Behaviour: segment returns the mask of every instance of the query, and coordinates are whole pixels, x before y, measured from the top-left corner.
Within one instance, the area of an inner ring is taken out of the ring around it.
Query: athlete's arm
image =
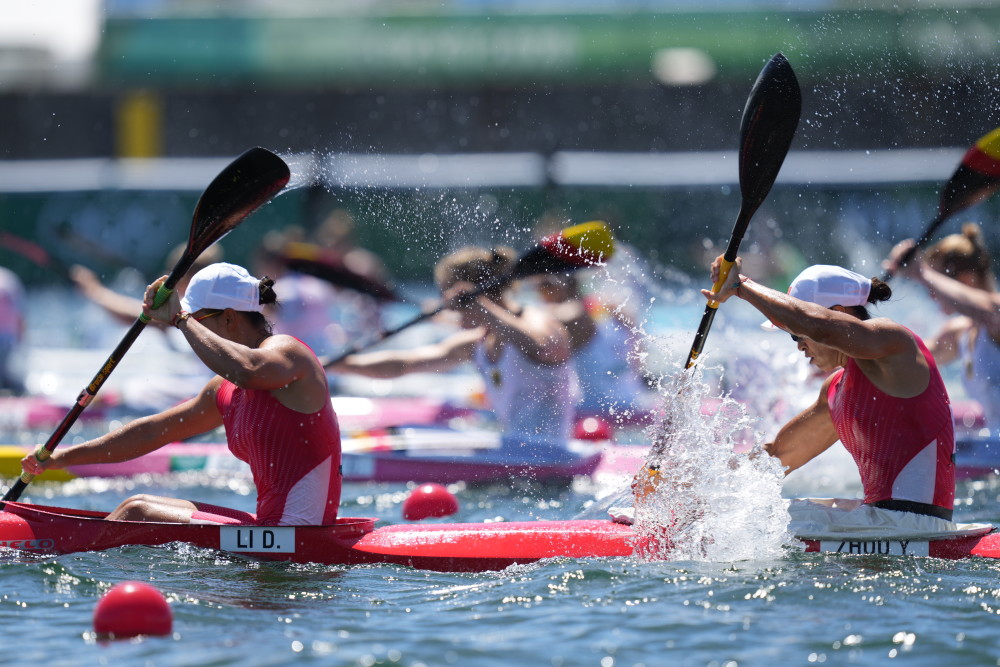
[[[963,335],[967,335],[972,324],[971,319],[963,316],[950,319],[932,338],[927,341],[927,345],[939,365],[947,364],[957,360],[960,354],[960,340]]]
[[[536,308],[527,307],[517,316],[505,307],[484,297],[480,297],[480,306],[486,315],[483,322],[501,341],[516,347],[527,357],[538,364],[547,365],[560,365],[570,358],[572,351],[568,329],[552,313]]]
[[[826,398],[828,386],[832,379],[828,379],[824,384],[816,401],[781,428],[774,441],[766,444],[764,449],[771,455],[777,457],[786,468],[786,475],[807,463],[833,445],[839,438],[832,420]]]
[[[137,419],[105,435],[77,445],[56,449],[48,460],[39,464],[33,452],[22,460],[22,468],[32,474],[38,474],[44,469],[96,463],[115,463],[133,459],[156,450],[169,443],[179,441],[209,431],[222,425],[222,419],[215,402],[215,394],[222,379],[216,377],[211,380],[197,396],[157,414]]]
[[[334,372],[347,372],[374,378],[392,378],[409,373],[446,371],[463,362],[471,360],[475,346],[485,333],[481,327],[457,332],[439,343],[406,350],[391,350],[351,355],[329,368]]]

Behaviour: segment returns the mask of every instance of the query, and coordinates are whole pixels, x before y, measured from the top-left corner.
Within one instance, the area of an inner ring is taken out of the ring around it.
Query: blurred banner
[[[826,2],[797,2],[794,9],[776,9],[773,3],[733,3],[706,11],[702,3],[551,3],[528,5],[521,3],[340,3],[274,3],[269,12],[261,3],[246,3],[219,10],[216,3],[162,3],[153,20],[120,11],[109,11],[100,51],[99,68],[104,81],[123,84],[183,83],[213,86],[242,83],[284,87],[355,84],[407,88],[437,84],[642,82],[655,81],[667,85],[703,84],[715,80],[740,82],[755,77],[765,59],[780,49],[796,63],[804,83],[833,75],[883,76],[887,72],[917,73],[945,69],[996,67],[1000,62],[1000,8],[922,8],[893,5],[884,9],[843,9]],[[557,7],[572,8],[570,13],[558,13]]]

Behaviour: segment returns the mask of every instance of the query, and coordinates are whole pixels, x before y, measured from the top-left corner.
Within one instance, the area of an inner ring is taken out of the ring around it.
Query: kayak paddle
[[[17,254],[27,259],[37,266],[49,271],[66,283],[71,283],[69,268],[47,252],[43,247],[34,242],[11,233],[5,230],[0,230],[0,247]]]
[[[465,298],[473,298],[517,279],[545,273],[567,272],[594,265],[607,261],[614,253],[614,239],[607,225],[599,220],[572,226],[542,238],[535,247],[523,254],[508,273],[490,280],[467,294]],[[321,360],[325,367],[329,367],[410,327],[431,318],[447,308],[447,304],[443,304],[430,311],[425,312],[399,326],[383,332],[374,339],[354,346],[335,358]]]
[[[937,229],[949,218],[961,210],[981,202],[1000,189],[1000,128],[997,128],[978,140],[965,154],[956,170],[942,189],[937,214],[916,242],[915,246],[901,258],[900,263],[905,265],[917,250],[924,246]],[[882,281],[886,281],[894,275],[887,271]]]
[[[779,52],[773,56],[760,73],[750,92],[741,120],[739,158],[739,180],[742,202],[727,249],[724,254],[719,277],[712,290],[718,292],[726,282],[737,257],[739,247],[751,218],[767,196],[776,178],[793,138],[801,112],[801,92],[795,75],[786,57]],[[692,367],[700,354],[719,305],[717,301],[710,301],[707,305],[684,368]]]
[[[389,285],[375,277],[359,271],[347,265],[341,255],[329,249],[312,243],[300,242],[288,242],[282,252],[282,261],[290,269],[322,279],[338,287],[345,287],[366,294],[380,301],[399,301],[398,297]]]
[[[191,267],[200,254],[231,231],[253,212],[285,187],[290,177],[289,167],[280,157],[258,146],[246,151],[217,175],[200,197],[195,208],[188,242],[185,252],[154,296],[154,307],[159,307],[167,300],[178,282]],[[101,387],[151,319],[142,312],[124,337],[89,384],[80,393],[74,405],[45,444],[37,450],[35,456],[44,461],[48,458],[83,411],[91,402]],[[1,502],[16,501],[34,476],[24,472],[6,494]]]

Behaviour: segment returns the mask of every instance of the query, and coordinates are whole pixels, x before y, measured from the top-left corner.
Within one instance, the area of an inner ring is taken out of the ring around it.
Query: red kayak
[[[333,565],[376,564],[395,564],[436,571],[472,572],[504,569],[510,565],[531,563],[548,558],[597,558],[630,556],[634,551],[632,527],[607,520],[582,520],[403,525],[374,528],[374,518],[342,518],[333,526],[276,527],[200,525],[106,520],[106,513],[8,502],[0,515],[0,546],[34,553],[55,554],[105,550],[130,545],[155,546],[178,542],[262,559]],[[934,540],[881,540],[865,539],[805,543],[806,551],[837,551],[850,554],[927,556],[952,559],[972,557],[1000,558],[1000,533],[994,532],[984,536]]]
[[[332,565],[395,564],[436,571],[489,571],[555,557],[598,557],[631,555],[631,527],[606,520],[538,521],[500,523],[396,525],[374,529],[375,518],[340,518],[334,526],[257,527],[117,521],[106,520],[107,513],[7,502],[0,514],[0,546],[34,553],[59,554],[110,549],[130,545],[155,546],[179,542],[263,559]]]

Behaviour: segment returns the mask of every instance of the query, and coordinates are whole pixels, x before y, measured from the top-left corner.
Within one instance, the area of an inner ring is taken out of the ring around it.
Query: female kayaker
[[[947,391],[930,351],[916,334],[888,318],[871,318],[865,306],[891,298],[889,285],[836,266],[816,265],[805,269],[792,283],[787,294],[766,287],[741,274],[741,262],[738,258],[728,281],[718,293],[702,290],[707,299],[723,302],[736,295],[767,316],[771,326],[787,331],[813,366],[829,374],[815,402],[785,425],[764,449],[786,466],[786,474],[800,467],[840,440],[852,455],[858,467],[864,490],[863,502],[792,502],[792,531],[799,535],[825,533],[878,531],[887,535],[895,529],[917,533],[950,531],[955,487],[953,422]],[[721,256],[711,266],[713,285],[720,274]]]
[[[543,274],[534,281],[544,308],[548,310],[567,327],[570,337],[573,362],[579,379],[582,399],[577,408],[577,415],[598,416],[617,422],[633,413],[637,419],[652,409],[659,395],[649,390],[636,366],[642,350],[632,327],[618,309],[603,304],[595,297],[584,296],[575,275]]]
[[[900,260],[914,247],[914,240],[903,241],[894,248],[886,264],[886,268],[923,286],[946,314],[953,315],[927,344],[939,364],[961,361],[964,367],[961,376],[967,395],[975,399],[982,405],[987,425],[992,429],[1000,428],[1000,294],[981,229],[974,223],[965,223],[960,234],[949,235],[934,245],[924,254],[918,254],[901,267]]]
[[[541,308],[526,306],[514,301],[505,285],[489,290],[474,298],[465,296],[478,286],[508,272],[515,259],[514,251],[507,248],[492,250],[468,246],[446,256],[435,267],[435,281],[451,310],[458,314],[462,329],[438,343],[407,350],[393,350],[351,355],[330,369],[336,372],[355,373],[374,378],[390,378],[408,373],[444,371],[465,362],[473,362],[484,379],[486,396],[503,430],[503,454],[520,460],[533,461],[564,457],[579,395],[576,375],[570,362],[571,350],[568,330],[554,316]]]
[[[57,449],[47,461],[39,462],[33,453],[22,460],[23,469],[32,474],[73,465],[119,462],[145,455],[168,443],[183,440],[224,425],[229,448],[237,458],[249,463],[258,493],[256,514],[185,500],[146,495],[131,496],[108,516],[120,520],[273,525],[310,525],[335,523],[341,490],[339,426],[330,399],[325,370],[309,347],[289,335],[272,335],[270,323],[261,315],[264,306],[277,301],[270,278],[254,279],[243,267],[218,262],[193,275],[182,300],[174,293],[161,308],[152,309],[153,298],[165,275],[147,288],[142,309],[150,317],[176,326],[202,361],[217,374],[197,396],[158,414],[141,418],[103,436],[75,446]]]

